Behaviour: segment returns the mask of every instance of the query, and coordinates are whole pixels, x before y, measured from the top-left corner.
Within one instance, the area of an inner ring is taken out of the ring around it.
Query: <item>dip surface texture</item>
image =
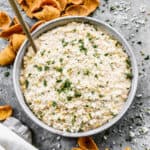
[[[127,98],[130,89],[132,76],[131,71],[131,64],[127,54],[124,52],[123,48],[118,41],[114,39],[100,29],[88,24],[72,22],[64,26],[58,27],[41,35],[36,41],[37,46],[39,50],[35,55],[30,47],[24,58],[23,67],[21,72],[20,81],[23,93],[26,101],[30,108],[38,118],[42,120],[43,122],[56,129],[71,132],[87,131],[101,126],[118,114],[121,110]]]

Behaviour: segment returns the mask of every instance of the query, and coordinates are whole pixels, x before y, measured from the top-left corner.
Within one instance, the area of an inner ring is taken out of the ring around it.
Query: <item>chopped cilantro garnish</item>
[[[35,69],[36,67],[38,71],[42,71],[42,67],[37,65],[34,65]]]
[[[104,97],[104,95],[100,94],[99,95],[100,98]]]
[[[29,85],[29,81],[27,80],[25,80],[25,86],[27,89]]]
[[[86,36],[87,36],[87,37],[90,42],[93,38],[92,35],[88,32]]]
[[[99,75],[95,74],[95,78],[98,78],[98,76]]]
[[[83,72],[85,73],[83,74],[88,76],[90,73],[91,72],[87,69]]]
[[[75,90],[74,96],[77,97],[81,97],[81,93],[79,91]]]
[[[44,79],[43,84],[46,88],[47,84],[47,81],[45,80]]]
[[[63,62],[63,58],[60,58],[59,61],[62,62]]]
[[[128,79],[132,79],[133,77],[132,73],[126,73],[126,78]]]
[[[58,106],[57,105],[57,104],[54,100],[52,103],[53,108],[54,107]]]
[[[119,41],[117,41],[115,45],[117,47],[121,45]]]
[[[93,48],[97,48],[99,46],[97,45],[93,45]]]
[[[76,120],[76,116],[74,115],[72,119],[72,124],[73,126]]]
[[[41,56],[43,56],[45,52],[45,51],[44,49],[41,53]]]
[[[61,40],[63,47],[66,47],[68,44],[69,43],[64,40],[66,39],[62,39],[62,42]]]
[[[126,59],[127,68],[130,68],[131,67],[131,63],[130,59]]]
[[[68,96],[67,99],[69,101],[71,101],[73,97],[72,96]]]
[[[79,44],[79,47],[80,51],[85,53],[86,55],[87,53],[87,48],[84,46],[84,42],[81,38],[79,41],[80,46]]]
[[[59,79],[55,81],[58,83],[63,82],[61,81],[63,80]]]
[[[51,63],[50,59],[49,61],[46,62],[49,66]]]
[[[62,84],[60,88],[61,89],[56,90],[59,92],[60,92],[60,93],[68,90],[71,89],[71,85],[72,83],[68,80],[70,79],[66,79]]]
[[[63,72],[63,68],[61,67],[57,67],[55,68],[56,70],[57,71],[61,73]]]
[[[49,66],[44,66],[44,70],[46,71],[49,70]]]
[[[104,56],[108,56],[109,54],[110,53],[105,53]]]

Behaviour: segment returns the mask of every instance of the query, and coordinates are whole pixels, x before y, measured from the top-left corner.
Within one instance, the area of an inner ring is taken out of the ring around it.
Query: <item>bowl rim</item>
[[[20,74],[20,70],[18,66],[20,65],[21,66],[23,56],[22,58],[21,54],[26,52],[26,48],[29,43],[28,39],[26,39],[20,48],[17,55],[14,63],[13,72],[13,83],[15,92],[19,103],[25,112],[30,118],[32,120],[38,125],[43,128],[55,134],[56,134],[67,137],[72,137],[76,138],[79,137],[90,136],[101,132],[104,131],[112,126],[120,120],[124,115],[125,114],[132,103],[136,93],[138,82],[138,69],[136,59],[132,50],[128,43],[122,35],[115,29],[106,23],[97,19],[89,17],[70,16],[68,17],[64,17],[53,20],[46,23],[42,25],[33,32],[32,35],[33,37],[41,30],[48,26],[52,26],[50,25],[55,24],[58,22],[62,22],[67,20],[68,22],[74,20],[75,23],[78,20],[80,20],[80,22],[84,21],[93,22],[102,26],[107,30],[111,31],[113,35],[117,40],[119,39],[125,48],[127,53],[130,58],[132,66],[132,70],[133,76],[132,80],[131,87],[128,97],[122,109],[118,115],[103,125],[99,127],[98,128],[83,132],[73,133],[61,131],[47,125],[36,117],[30,109],[25,102],[25,100],[21,91],[19,80]],[[54,28],[53,26],[52,29]],[[39,36],[38,34],[37,37]]]

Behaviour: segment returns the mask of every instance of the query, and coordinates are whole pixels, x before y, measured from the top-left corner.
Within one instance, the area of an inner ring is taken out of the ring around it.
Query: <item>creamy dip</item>
[[[107,122],[119,113],[127,99],[131,84],[131,80],[132,76],[131,71],[131,64],[128,56],[119,42],[107,34],[101,29],[88,24],[73,22],[64,26],[58,27],[41,35],[40,37],[36,39],[36,44],[38,48],[36,55],[30,47],[24,57],[24,61],[21,73],[20,81],[25,100],[30,108],[38,118],[48,125],[56,129],[71,132],[87,131],[101,126]]]

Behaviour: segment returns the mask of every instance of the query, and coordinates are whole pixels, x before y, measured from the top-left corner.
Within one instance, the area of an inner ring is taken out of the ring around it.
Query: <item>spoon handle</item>
[[[19,21],[22,26],[25,33],[29,40],[32,47],[35,53],[36,51],[37,53],[37,49],[34,42],[32,37],[24,20],[23,19],[22,15],[21,14],[15,1],[16,0],[9,0],[9,2],[15,13]]]

